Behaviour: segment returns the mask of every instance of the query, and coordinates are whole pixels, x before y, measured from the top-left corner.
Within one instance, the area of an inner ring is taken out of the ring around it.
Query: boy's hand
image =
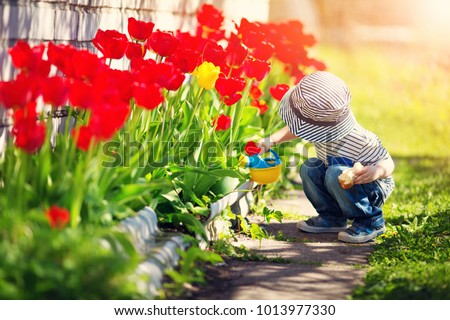
[[[364,184],[372,182],[378,179],[382,176],[384,170],[378,166],[366,166],[361,169],[355,172],[354,184]]]
[[[268,137],[261,140],[257,143],[258,146],[261,150],[261,154],[268,152],[268,151],[276,144],[269,139]]]
[[[277,144],[280,144],[284,142],[293,140],[298,138],[297,136],[290,132],[290,130],[288,126],[286,126],[272,134],[268,137],[264,138],[260,141],[257,143],[260,149],[261,148],[262,149],[261,153],[265,153],[266,152]]]
[[[391,157],[388,158],[388,159],[381,161],[374,166],[366,166],[357,172],[355,172],[355,176],[354,181],[355,184],[363,184],[372,182],[378,179],[382,179],[388,177],[393,173],[395,165]]]

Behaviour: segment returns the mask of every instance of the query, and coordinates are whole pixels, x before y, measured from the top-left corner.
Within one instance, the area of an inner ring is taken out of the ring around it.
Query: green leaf
[[[192,215],[190,214],[181,214],[175,213],[173,214],[168,214],[168,218],[172,220],[174,227],[184,226],[192,233],[201,237],[207,242],[207,238],[206,233],[204,227],[200,221]]]
[[[172,190],[172,184],[167,180],[159,179],[161,180],[154,180],[150,182],[146,183],[139,183],[124,185],[119,186],[115,191],[110,194],[107,198],[109,201],[113,201],[122,204],[132,201],[136,199],[140,196],[148,193],[153,191],[157,191],[162,193],[167,191]]]
[[[257,127],[249,125],[250,126],[240,127],[239,129],[237,141],[238,141],[258,140],[261,136],[263,136],[264,131],[261,127]]]
[[[182,102],[181,108],[183,111],[183,121],[181,125],[180,130],[181,132],[185,130],[189,125],[189,119],[190,119],[193,112],[194,112],[194,108],[190,102],[186,100]]]
[[[216,176],[211,176],[199,175],[195,185],[194,190],[195,194],[199,197],[205,195],[219,178]]]
[[[245,127],[250,125],[255,126],[259,126],[259,128],[261,124],[261,120],[257,113],[259,112],[258,108],[250,106],[245,106],[244,109],[240,124],[241,127]]]
[[[270,223],[271,219],[274,219],[281,223],[282,221],[283,215],[281,211],[267,208],[265,206],[262,213],[268,223]]]
[[[216,195],[225,195],[235,190],[238,185],[240,181],[239,179],[235,177],[225,176],[216,181],[210,188],[211,191]]]
[[[211,170],[193,167],[184,166],[176,165],[169,165],[168,168],[172,173],[172,177],[182,176],[186,172],[194,172],[203,174],[208,175],[213,175],[217,177],[234,177],[239,179],[243,181],[247,178],[237,170],[233,169],[213,169]]]
[[[252,223],[250,229],[251,238],[261,240],[269,237],[268,232],[262,229],[261,229],[259,225],[255,223]]]

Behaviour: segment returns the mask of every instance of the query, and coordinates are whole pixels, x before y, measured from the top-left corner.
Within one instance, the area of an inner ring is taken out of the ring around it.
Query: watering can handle
[[[268,151],[273,155],[276,160],[279,160],[280,159],[278,155],[274,150],[270,149]]]
[[[272,154],[275,159],[276,164],[279,164],[281,161],[279,155],[273,150],[271,149],[267,150]]]

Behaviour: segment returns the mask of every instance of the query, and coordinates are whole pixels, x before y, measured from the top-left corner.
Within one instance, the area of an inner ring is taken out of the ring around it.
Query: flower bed
[[[236,186],[248,180],[247,172],[237,166],[238,156],[247,141],[258,139],[282,125],[277,115],[276,104],[291,85],[299,80],[309,68],[324,69],[324,64],[308,56],[308,48],[316,43],[312,36],[303,34],[301,22],[271,23],[256,23],[242,19],[233,33],[226,34],[222,27],[224,18],[220,10],[205,3],[197,13],[198,27],[195,33],[164,31],[155,28],[153,23],[128,19],[128,36],[113,30],[99,30],[92,41],[101,55],[68,45],[48,43],[33,47],[20,40],[9,51],[18,76],[14,79],[0,83],[0,106],[6,109],[13,121],[10,138],[0,161],[0,217],[2,224],[0,251],[4,252],[6,259],[0,263],[0,290],[3,298],[123,298],[139,296],[139,289],[130,285],[116,287],[118,278],[125,279],[133,274],[139,257],[129,240],[111,230],[121,221],[148,207],[155,211],[161,228],[181,232],[192,237],[193,242],[200,238],[207,239],[204,224],[210,216],[210,205],[232,192]],[[104,271],[98,280],[115,288],[108,290],[91,288],[89,292],[81,288],[89,278],[81,272],[93,262],[102,264]],[[51,113],[66,111],[68,116],[63,130],[51,139],[53,132],[59,130],[52,125]],[[112,59],[129,59],[129,70],[110,69]],[[111,238],[110,244],[99,248],[91,258],[83,248],[96,247],[106,238]],[[62,281],[73,272],[73,281]],[[50,270],[61,270],[53,277]],[[82,246],[71,253],[72,246]]]

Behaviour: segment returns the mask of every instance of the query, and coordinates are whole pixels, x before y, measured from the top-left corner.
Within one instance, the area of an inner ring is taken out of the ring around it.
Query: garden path
[[[283,220],[282,224],[271,220],[270,224],[263,223],[262,218],[255,216],[249,216],[250,221],[259,223],[272,235],[279,240],[271,239],[256,240],[240,235],[233,245],[238,247],[242,245],[266,257],[261,261],[246,261],[230,259],[220,266],[209,267],[207,271],[207,286],[193,288],[190,299],[220,299],[237,300],[241,299],[262,300],[302,300],[306,299],[323,300],[340,300],[348,298],[355,287],[360,284],[366,272],[367,259],[372,249],[373,242],[359,245],[347,244],[337,241],[337,234],[311,234],[300,232],[296,227],[296,220]],[[270,201],[269,207],[289,213],[306,216],[316,215],[315,211],[306,198],[302,191],[297,190],[290,193],[288,199]]]

